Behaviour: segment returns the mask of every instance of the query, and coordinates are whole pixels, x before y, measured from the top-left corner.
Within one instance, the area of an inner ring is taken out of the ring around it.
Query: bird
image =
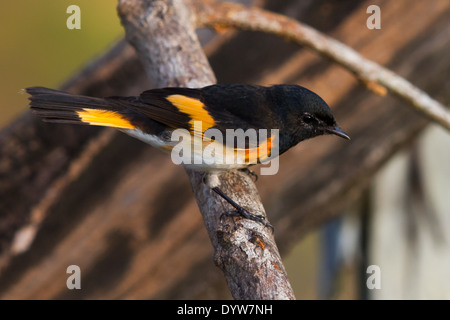
[[[198,88],[170,87],[146,90],[138,96],[113,96],[102,98],[78,95],[43,87],[30,87],[25,89],[29,96],[31,110],[45,122],[113,127],[156,148],[170,153],[173,161],[204,174],[204,183],[234,208],[224,214],[237,215],[261,223],[273,229],[272,225],[264,218],[254,214],[243,208],[220,189],[219,175],[225,170],[242,170],[252,173],[250,167],[258,163],[264,163],[282,154],[302,141],[325,134],[333,134],[346,139],[351,139],[337,124],[330,108],[322,98],[311,90],[296,84],[281,84],[269,86],[246,84],[216,84]]]

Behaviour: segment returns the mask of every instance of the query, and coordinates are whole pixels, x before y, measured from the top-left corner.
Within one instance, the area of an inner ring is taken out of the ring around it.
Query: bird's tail
[[[113,127],[125,129],[134,129],[134,125],[123,115],[123,109],[118,105],[113,105],[110,101],[100,98],[90,97],[72,94],[52,89],[41,87],[31,87],[26,89],[26,92],[32,96],[29,97],[31,109],[46,122],[61,123],[82,124]]]

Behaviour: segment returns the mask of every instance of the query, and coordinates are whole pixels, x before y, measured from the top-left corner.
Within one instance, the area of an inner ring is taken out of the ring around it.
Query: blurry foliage
[[[115,1],[61,0],[56,1],[42,0],[21,0],[17,1],[0,1],[0,19],[1,23],[0,34],[0,85],[1,89],[0,102],[0,127],[4,127],[27,108],[26,96],[18,93],[21,88],[37,85],[52,87],[57,87],[72,74],[93,57],[99,54],[124,33],[117,15]],[[72,4],[80,6],[81,12],[81,30],[69,30],[66,26],[66,21],[70,14],[66,13],[67,7]]]

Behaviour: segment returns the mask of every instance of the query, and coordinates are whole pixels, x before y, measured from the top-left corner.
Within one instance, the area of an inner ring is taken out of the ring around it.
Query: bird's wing
[[[136,110],[159,122],[173,128],[181,128],[189,130],[192,135],[207,140],[204,133],[209,129],[219,130],[222,135],[222,143],[227,144],[238,152],[244,152],[246,160],[253,159],[261,160],[270,156],[271,146],[275,141],[270,132],[272,120],[266,113],[268,109],[261,91],[262,87],[247,85],[216,85],[200,89],[174,88],[155,89],[146,91],[140,95],[139,100],[144,105],[140,106],[135,105]],[[234,130],[235,137],[241,135],[243,143],[239,145],[238,138],[227,139],[228,128]],[[268,129],[268,133],[265,137],[261,137],[258,129]],[[254,130],[252,135],[249,129]],[[239,129],[243,130],[241,132],[235,131]],[[201,122],[201,127],[197,124]]]
[[[210,113],[207,111],[205,102],[202,96],[201,89],[177,88],[165,88],[161,89],[156,89],[145,91],[139,96],[138,100],[134,102],[128,107],[143,114],[154,120],[159,122],[174,129],[187,129],[192,134],[202,137],[204,132],[208,129],[216,126],[216,122]],[[201,128],[199,127],[201,122]]]

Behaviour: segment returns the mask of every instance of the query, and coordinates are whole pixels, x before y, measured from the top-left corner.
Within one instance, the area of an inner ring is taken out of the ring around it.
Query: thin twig
[[[359,53],[340,42],[323,34],[307,25],[290,18],[254,7],[247,7],[242,5],[230,3],[222,3],[208,0],[194,1],[197,15],[197,24],[201,26],[226,28],[227,27],[271,33],[310,48],[337,63],[350,71],[371,90],[378,94],[384,95],[387,89],[410,104],[416,110],[430,120],[439,124],[450,131],[450,112],[444,105],[433,99],[426,93],[395,73],[363,57]]]

